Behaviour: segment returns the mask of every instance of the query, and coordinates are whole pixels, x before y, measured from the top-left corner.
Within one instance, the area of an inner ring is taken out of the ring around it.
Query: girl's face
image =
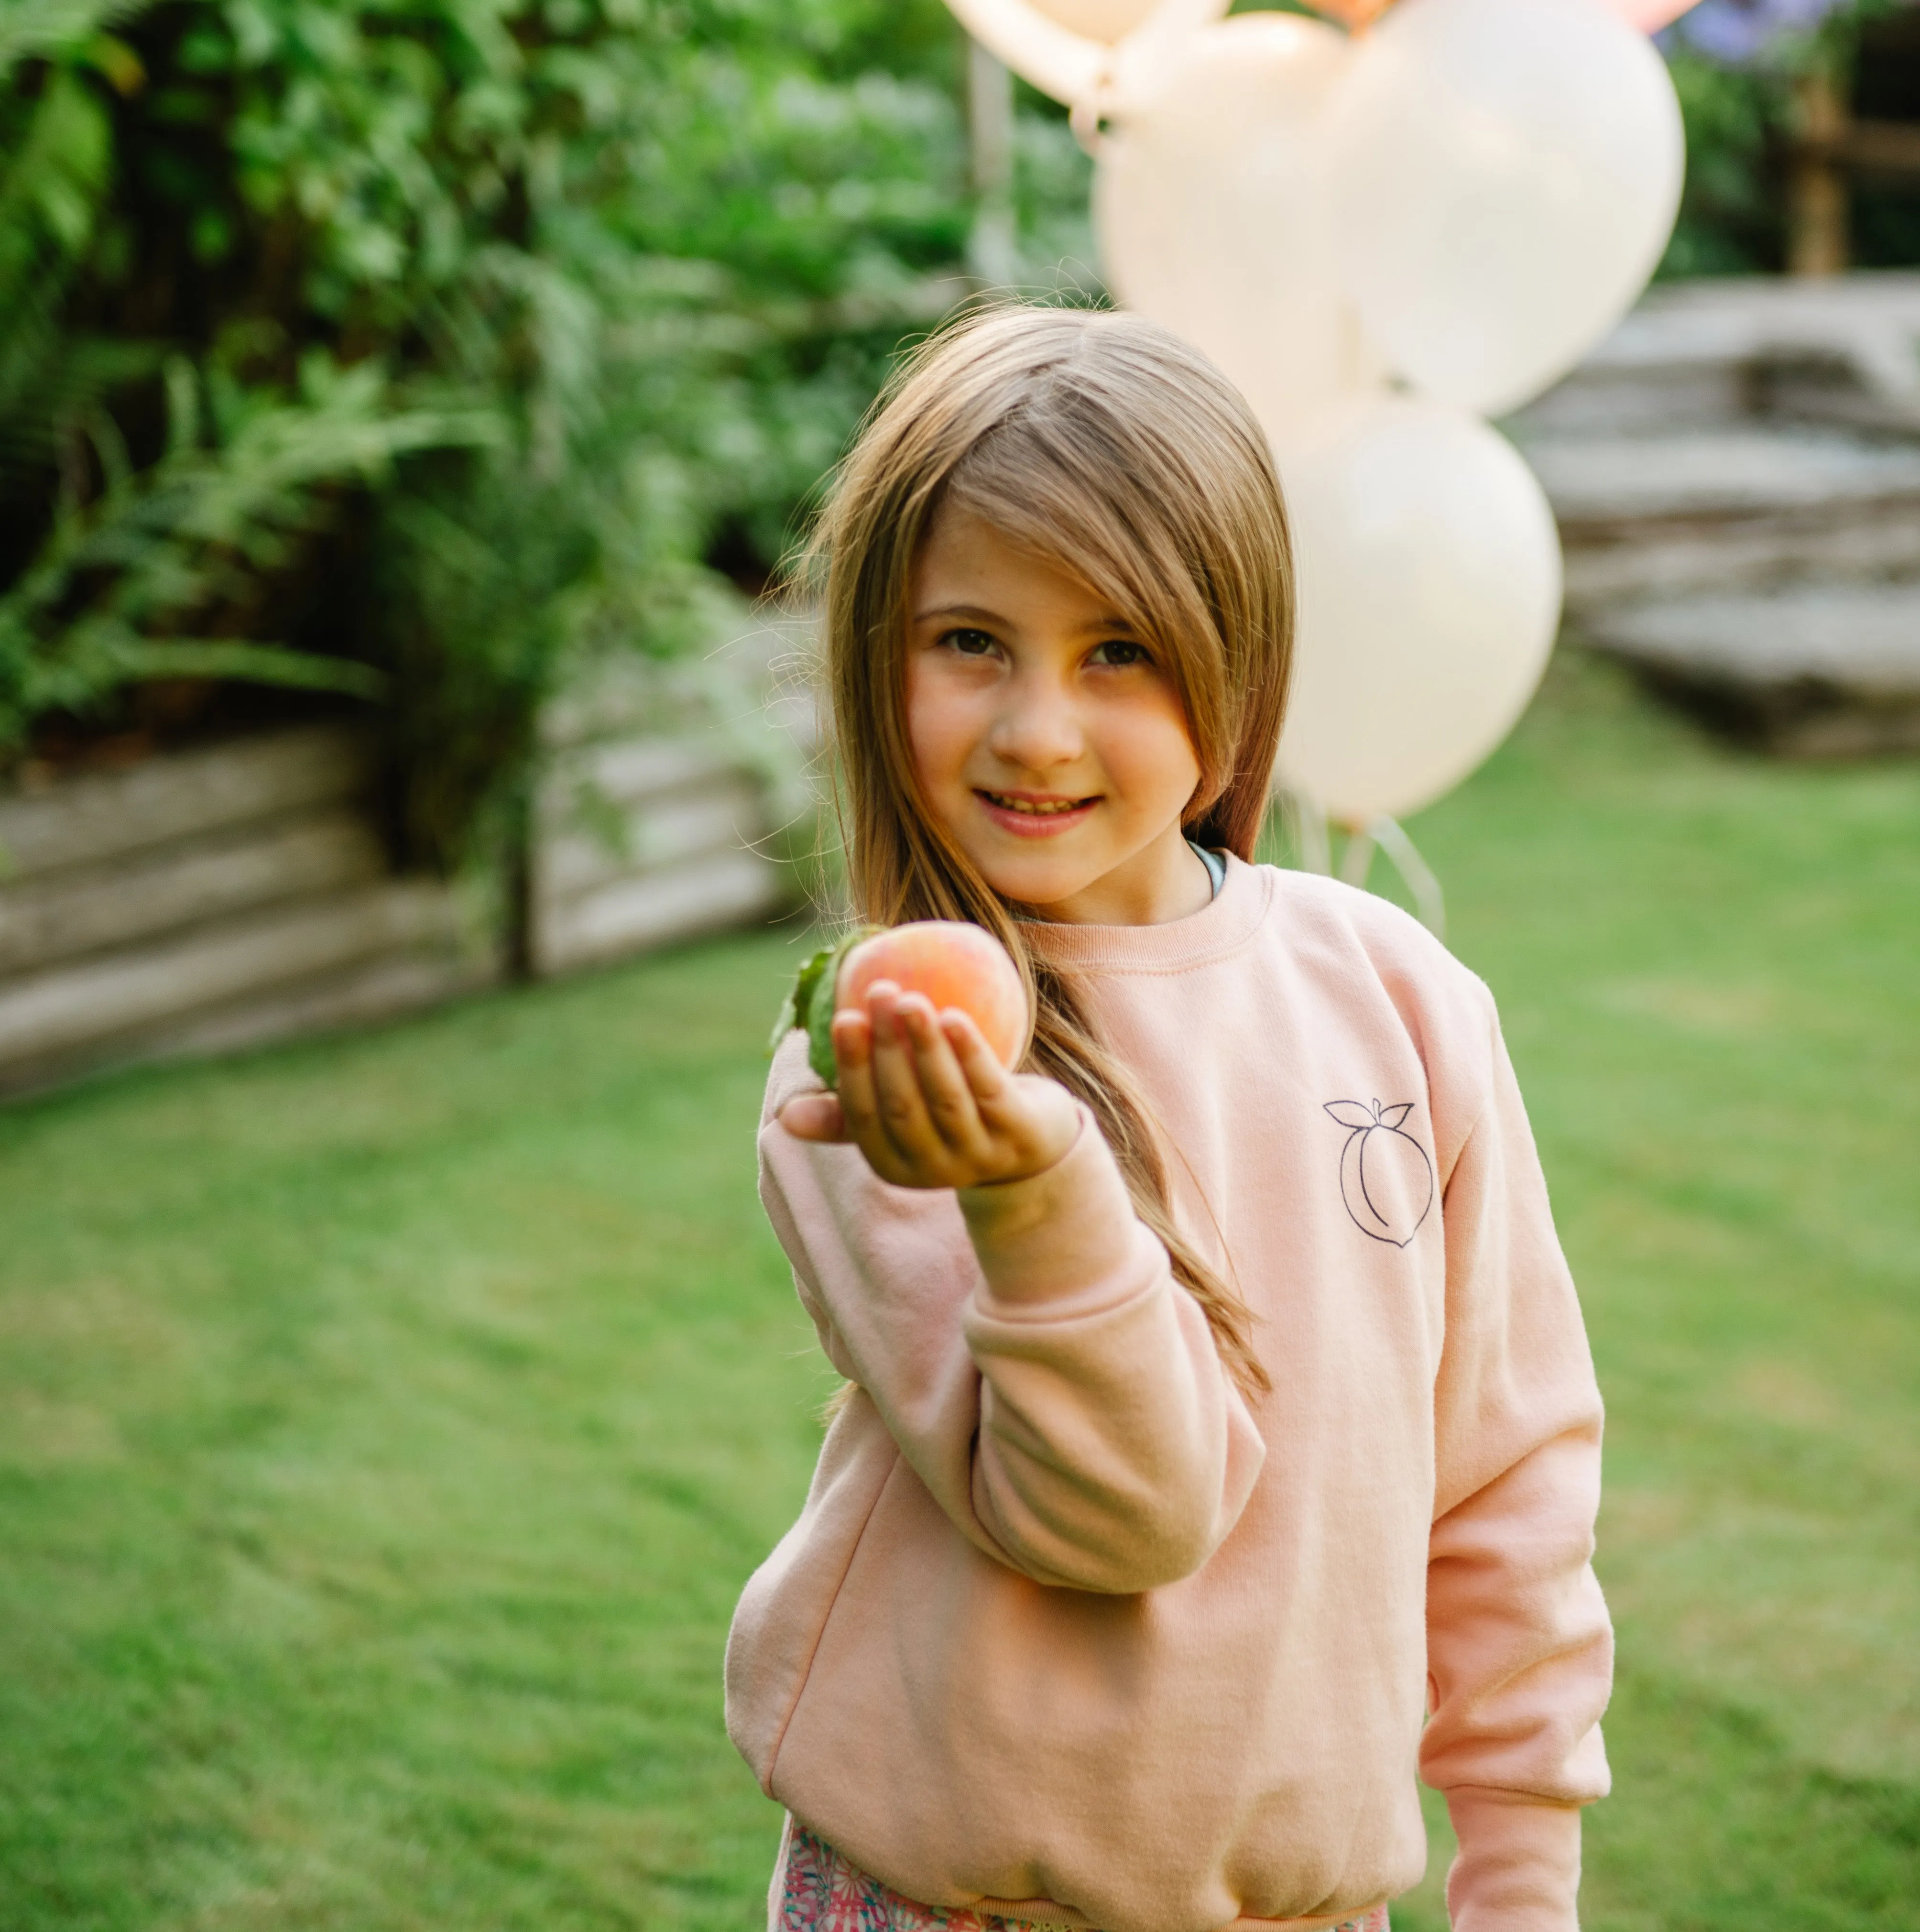
[[[950,508],[936,515],[914,568],[905,679],[907,728],[918,778],[933,812],[998,893],[1073,923],[1153,924],[1183,917],[1203,908],[1211,894],[1207,869],[1183,838],[1180,819],[1202,776],[1184,710],[1172,680],[1132,628],[1073,577],[1017,548],[979,518]]]

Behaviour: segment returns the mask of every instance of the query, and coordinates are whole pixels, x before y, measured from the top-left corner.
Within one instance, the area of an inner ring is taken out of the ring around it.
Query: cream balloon
[[[1622,316],[1656,266],[1676,215],[1684,160],[1680,110],[1663,60],[1647,39],[1601,0],[1405,0],[1358,43],[1330,117],[1334,201],[1346,274],[1366,328],[1396,370],[1424,393],[1487,415],[1502,412],[1538,393],[1577,362]]]
[[[1190,32],[1224,15],[1232,0],[947,0],[950,8],[972,37],[1040,92],[1071,106],[1102,105],[1150,82],[1154,73]]]
[[[1097,154],[1092,206],[1100,260],[1109,286],[1124,305],[1164,325],[1202,350],[1244,392],[1271,436],[1283,440],[1300,418],[1360,385],[1358,324],[1341,284],[1326,164],[1324,111],[1350,57],[1347,37],[1325,24],[1276,12],[1240,15],[1192,33],[1157,85],[1118,110]]]
[[[1277,766],[1281,784],[1316,801],[1336,822],[1354,826],[1411,812],[1442,795],[1472,770],[1507,734],[1538,683],[1556,632],[1562,590],[1560,551],[1552,516],[1538,484],[1514,448],[1484,423],[1446,404],[1398,396],[1364,400],[1336,410],[1282,463],[1294,538],[1299,597],[1294,680]]]
[[[1154,10],[1155,0],[1031,0],[1038,10],[1063,27],[1084,38],[1108,46],[1116,44],[1142,26]]]

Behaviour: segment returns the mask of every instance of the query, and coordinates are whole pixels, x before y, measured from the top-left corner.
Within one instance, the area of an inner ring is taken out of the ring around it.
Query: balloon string
[[[1394,819],[1383,815],[1373,820],[1364,831],[1355,835],[1354,844],[1366,841],[1370,849],[1376,844],[1388,856],[1412,895],[1418,917],[1437,938],[1444,941],[1446,917],[1443,891],[1438,878],[1402,827]]]
[[[1286,789],[1280,794],[1282,814],[1288,842],[1299,868],[1324,875],[1332,873],[1332,862],[1326,814],[1315,800],[1305,794]]]
[[[1376,843],[1369,828],[1354,828],[1350,831],[1337,874],[1345,883],[1358,888],[1365,888]]]
[[[1364,889],[1376,850],[1384,854],[1410,891],[1418,917],[1438,939],[1444,940],[1446,919],[1444,892],[1438,878],[1402,826],[1390,816],[1379,815],[1361,826],[1350,826],[1336,874],[1344,883]],[[1278,795],[1287,844],[1298,868],[1323,875],[1335,875],[1328,815],[1310,795],[1283,788]]]
[[[1105,123],[1112,102],[1116,81],[1111,52],[1102,64],[1088,95],[1070,105],[1069,127],[1079,147],[1091,158],[1097,159],[1106,137]]]

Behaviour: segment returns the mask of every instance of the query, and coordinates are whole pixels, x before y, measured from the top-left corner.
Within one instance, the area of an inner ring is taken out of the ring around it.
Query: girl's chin
[[[1000,853],[982,854],[976,851],[971,855],[987,884],[1003,898],[1041,908],[1072,898],[1102,877],[1103,868],[1096,864],[1072,862],[1066,854],[1042,851],[1028,856]]]

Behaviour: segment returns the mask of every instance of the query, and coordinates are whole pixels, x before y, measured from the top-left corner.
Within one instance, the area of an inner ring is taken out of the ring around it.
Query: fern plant
[[[87,501],[64,500],[42,547],[0,600],[0,743],[22,742],[34,718],[50,712],[83,712],[127,683],[154,678],[237,679],[380,698],[387,680],[368,664],[202,628],[244,602],[250,582],[286,566],[296,548],[326,529],[343,481],[376,486],[405,453],[427,448],[478,447],[500,440],[500,422],[484,408],[391,406],[386,380],[370,365],[338,376],[317,358],[308,368],[307,392],[296,401],[272,402],[234,389],[224,398],[178,356],[165,369],[170,431],[163,455],[144,469],[131,468],[105,416],[92,424],[106,486]]]
[[[970,214],[958,92],[963,40],[941,0],[0,0],[0,764],[64,718],[109,719],[152,678],[266,681],[364,698],[384,724],[404,842],[417,858],[454,865],[524,797],[542,707],[598,653],[701,651],[725,622],[730,581],[764,576],[905,338],[934,326],[959,296]],[[1028,114],[1031,226],[1050,251],[1072,254],[1086,167],[1058,119]]]
[[[14,526],[40,529],[0,596],[0,758],[26,743],[37,720],[51,713],[87,716],[129,685],[158,677],[248,680],[379,698],[386,681],[369,665],[246,634],[232,623],[254,580],[286,567],[298,547],[327,530],[345,485],[376,486],[408,452],[497,442],[500,418],[483,406],[410,406],[372,362],[344,374],[310,356],[292,397],[248,388],[151,343],[68,332],[62,311],[94,243],[112,176],[112,132],[106,88],[135,92],[145,76],[137,55],[104,28],[139,10],[136,0],[15,0],[0,16],[0,78],[8,140],[0,184],[0,490],[24,512]],[[112,406],[116,398],[164,368],[165,439],[153,460],[136,465]],[[23,62],[38,67],[29,88],[11,86]]]

